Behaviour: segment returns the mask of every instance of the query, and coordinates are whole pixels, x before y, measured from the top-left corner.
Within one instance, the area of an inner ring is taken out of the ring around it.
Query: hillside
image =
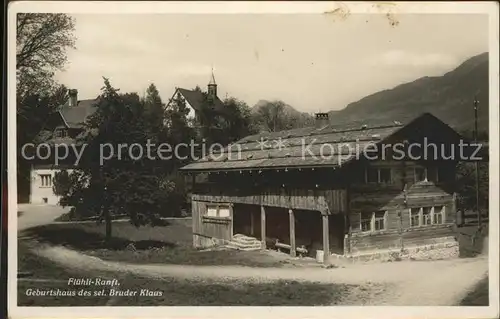
[[[488,131],[488,90],[489,86],[488,71],[488,53],[483,53],[469,59],[452,71],[438,77],[423,77],[412,82],[400,85],[392,89],[381,91],[366,97],[356,102],[351,103],[344,109],[330,112],[331,123],[337,124],[348,121],[359,121],[368,118],[375,121],[397,120],[404,121],[424,112],[430,112],[454,128],[461,130],[469,130],[473,128],[474,119],[473,102],[474,96],[477,95],[479,102],[479,129]]]

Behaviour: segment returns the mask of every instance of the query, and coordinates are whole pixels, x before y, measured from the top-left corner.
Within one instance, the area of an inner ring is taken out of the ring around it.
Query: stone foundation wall
[[[370,261],[374,260],[381,261],[417,260],[432,260],[456,258],[459,258],[459,244],[454,237],[437,238],[433,244],[420,245],[405,247],[402,249],[393,249],[379,250],[363,251],[362,253],[341,255],[332,254],[331,258],[331,262],[335,262],[335,260],[364,261]]]
[[[227,241],[221,239],[209,237],[207,236],[198,235],[194,234],[193,237],[193,244],[194,248],[200,249],[205,248],[209,248],[218,246],[223,245],[227,243]]]

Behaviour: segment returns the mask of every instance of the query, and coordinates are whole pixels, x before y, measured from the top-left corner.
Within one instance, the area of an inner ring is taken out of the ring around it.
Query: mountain
[[[365,97],[358,101],[351,103],[341,110],[329,112],[330,121],[334,124],[345,122],[361,121],[365,119],[372,121],[379,121],[397,120],[403,122],[424,112],[430,112],[451,126],[459,130],[472,130],[474,126],[474,112],[473,105],[474,95],[479,99],[478,120],[479,131],[488,131],[489,84],[488,71],[489,65],[488,52],[473,57],[464,62],[455,69],[441,76],[420,78],[412,82],[403,84],[388,90],[384,90]]]

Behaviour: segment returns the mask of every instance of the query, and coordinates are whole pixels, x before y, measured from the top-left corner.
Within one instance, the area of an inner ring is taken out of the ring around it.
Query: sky
[[[80,99],[95,98],[103,85],[103,77],[109,78],[112,85],[122,92],[136,92],[141,96],[152,82],[156,85],[164,101],[171,97],[176,87],[193,88],[197,85],[206,89],[213,68],[218,87],[218,97],[234,96],[252,106],[260,100],[281,100],[304,112],[323,112],[339,109],[370,94],[425,76],[438,76],[452,70],[469,57],[488,51],[488,18],[484,15],[462,14],[398,14],[396,26],[384,14],[352,14],[344,19],[335,16],[322,14],[235,14],[229,15],[189,14],[79,14],[75,16],[76,49],[68,50],[68,62],[64,70],[57,74],[57,80],[68,87],[78,89]]]

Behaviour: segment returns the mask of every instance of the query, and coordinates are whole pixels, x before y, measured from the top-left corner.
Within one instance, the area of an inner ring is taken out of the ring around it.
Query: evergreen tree
[[[147,109],[137,94],[120,94],[105,78],[105,85],[96,105],[97,110],[86,122],[86,134],[81,142],[86,143],[85,153],[75,171],[68,175],[58,174],[54,182],[56,192],[62,194],[61,205],[66,206],[71,206],[77,215],[98,215],[100,220],[104,220],[106,224],[106,238],[108,242],[111,237],[111,220],[113,214],[125,214],[129,216],[132,223],[137,226],[155,222],[168,203],[169,192],[172,192],[173,187],[162,178],[163,174],[158,171],[159,164],[155,159],[154,149],[150,158],[146,153],[146,145],[153,140],[159,140],[151,131]],[[129,146],[119,152],[117,146],[125,143]],[[109,153],[110,148],[105,145],[111,145],[115,152]],[[135,148],[131,146],[137,144]]]
[[[150,130],[153,135],[162,133],[164,129],[165,109],[165,105],[162,101],[159,92],[154,84],[151,84],[146,91],[146,95],[144,99],[144,102],[146,110],[146,114],[149,125]]]

